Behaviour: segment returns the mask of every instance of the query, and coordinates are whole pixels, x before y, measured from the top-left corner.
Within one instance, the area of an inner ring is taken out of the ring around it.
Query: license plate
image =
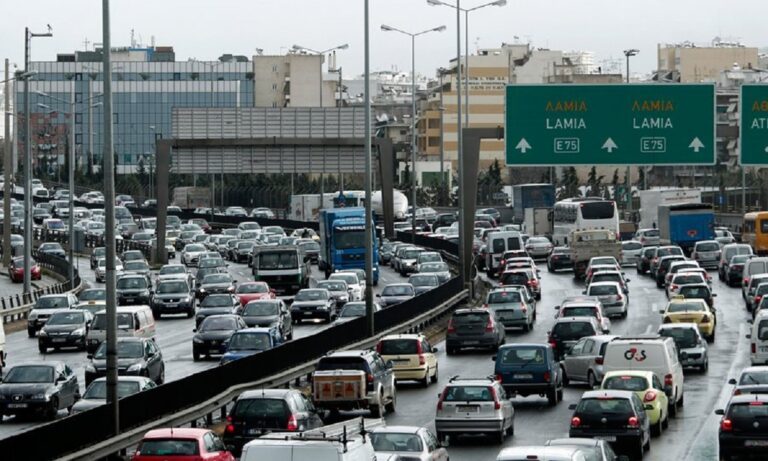
[[[8,403],[8,408],[27,408],[29,404],[25,403],[10,403],[9,405]]]
[[[395,363],[408,363],[411,361],[408,359],[396,359],[392,361]]]
[[[768,352],[768,346],[761,346],[760,348],[760,352]]]
[[[262,430],[258,428],[253,428],[251,429],[250,429],[246,432],[250,435],[260,435],[262,432]]]
[[[218,345],[218,341],[211,341],[211,346],[216,346]]]
[[[125,298],[125,301],[128,302],[134,302],[135,298]]]
[[[66,341],[66,338],[54,338],[53,337],[52,342],[57,343],[62,343]]]
[[[768,447],[768,440],[746,440],[745,442],[745,446],[758,447]]]
[[[466,345],[474,345],[479,344],[479,341],[464,341],[463,343]]]
[[[616,436],[598,436],[600,437],[595,437],[595,438],[607,441],[608,442],[615,442],[616,440]]]
[[[167,302],[166,307],[171,308],[173,308],[178,307],[178,303],[168,303]]]
[[[480,411],[478,406],[470,405],[459,405],[461,406],[457,406],[457,411],[469,413],[472,412],[476,413]]]
[[[514,374],[514,378],[517,379],[532,379],[533,377],[533,375],[531,374],[524,373],[520,374]]]

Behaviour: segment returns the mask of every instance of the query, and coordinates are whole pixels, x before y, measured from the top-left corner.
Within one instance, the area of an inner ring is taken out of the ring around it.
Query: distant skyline
[[[624,71],[623,49],[636,48],[641,52],[631,60],[631,73],[648,73],[656,69],[657,44],[690,41],[699,44],[710,44],[715,37],[757,47],[768,45],[764,32],[765,1],[755,0],[510,0],[505,7],[487,7],[470,14],[470,54],[478,48],[498,47],[503,43],[531,43],[535,47],[567,51],[593,51],[597,65],[614,59]],[[112,1],[112,46],[130,45],[132,28],[137,41],[148,46],[153,35],[156,45],[173,46],[178,59],[214,60],[225,53],[253,56],[259,47],[267,54],[284,54],[295,44],[315,49],[325,49],[349,42],[349,49],[338,52],[337,61],[348,75],[357,75],[363,71],[363,0],[220,0],[216,2],[199,0]],[[456,14],[452,8],[428,5],[425,0],[371,0],[371,70],[410,71],[410,39],[403,34],[380,31],[382,23],[414,33],[445,24],[446,32],[427,34],[416,38],[417,73],[430,76],[456,56]],[[7,57],[21,68],[23,63],[25,25],[35,32],[45,32],[47,23],[52,26],[54,37],[32,39],[32,59],[36,61],[55,61],[57,53],[70,53],[101,42],[101,0],[35,0],[31,2],[6,2],[0,9],[0,59]],[[480,0],[463,0],[460,6],[470,8],[487,2]],[[462,15],[462,54],[464,48]]]

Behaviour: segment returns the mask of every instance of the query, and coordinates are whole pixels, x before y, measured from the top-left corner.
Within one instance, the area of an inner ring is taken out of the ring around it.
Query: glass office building
[[[171,137],[171,112],[173,107],[254,107],[254,83],[252,63],[242,57],[222,56],[219,61],[174,61],[172,47],[152,48],[121,48],[112,50],[113,132],[113,140],[118,175],[136,172],[140,160],[146,165],[153,160],[156,138]],[[96,165],[95,172],[100,170],[103,148],[103,105],[101,101],[103,78],[100,50],[58,56],[57,62],[31,62],[30,69],[37,72],[30,82],[31,146],[35,169],[47,167],[50,172],[62,165],[70,143],[70,118],[74,113],[74,139],[76,166],[84,170],[91,164]],[[23,124],[24,96],[22,83],[15,86],[17,120]],[[17,147],[23,153],[24,128],[20,126]]]

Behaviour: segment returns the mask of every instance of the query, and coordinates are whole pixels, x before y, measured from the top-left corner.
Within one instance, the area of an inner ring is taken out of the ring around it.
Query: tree
[[[638,170],[638,180],[636,184],[637,189],[640,190],[644,190],[645,188],[646,167],[639,167]]]
[[[604,177],[603,175],[598,176],[596,171],[596,167],[593,165],[589,172],[587,184],[588,188],[587,193],[588,196],[594,196],[599,197],[601,192],[601,188]]]
[[[611,183],[613,190],[613,200],[618,201],[619,201],[619,187],[618,189],[619,181],[619,176],[618,169],[615,169],[611,182]],[[610,200],[610,195],[606,198]]]
[[[579,188],[579,181],[575,167],[570,167],[563,169],[562,175],[558,184],[558,193],[557,200],[562,200],[568,198],[577,197],[581,196]]]

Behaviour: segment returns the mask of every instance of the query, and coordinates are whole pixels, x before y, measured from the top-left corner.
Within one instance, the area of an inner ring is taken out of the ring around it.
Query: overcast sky
[[[632,72],[650,72],[656,68],[656,43],[688,41],[709,44],[714,37],[740,41],[749,46],[761,47],[768,44],[765,31],[766,0],[509,0],[505,7],[488,7],[470,14],[470,50],[499,46],[503,42],[531,42],[534,46],[562,50],[588,50],[596,53],[596,60],[621,59],[623,69],[622,49],[639,48],[640,54],[632,60]],[[340,52],[339,61],[346,75],[361,73],[363,69],[363,0],[114,0],[112,6],[112,46],[129,46],[131,29],[135,30],[136,39],[148,45],[154,35],[156,45],[172,45],[178,61],[193,57],[202,60],[214,60],[224,52],[253,56],[255,48],[263,48],[266,54],[284,54],[294,43],[320,50],[349,42],[349,49]],[[47,23],[53,27],[54,38],[33,39],[33,60],[55,60],[56,53],[83,49],[86,38],[91,42],[102,42],[101,0],[3,0],[0,6],[0,58],[8,57],[22,68],[24,27],[28,25],[33,32],[45,32]],[[447,25],[446,32],[429,34],[417,38],[417,72],[430,75],[456,55],[456,16],[453,8],[429,6],[425,0],[371,0],[371,70],[410,69],[410,39],[404,35],[379,30],[382,23],[412,32]],[[462,7],[467,8],[486,3],[482,0],[462,0]]]

